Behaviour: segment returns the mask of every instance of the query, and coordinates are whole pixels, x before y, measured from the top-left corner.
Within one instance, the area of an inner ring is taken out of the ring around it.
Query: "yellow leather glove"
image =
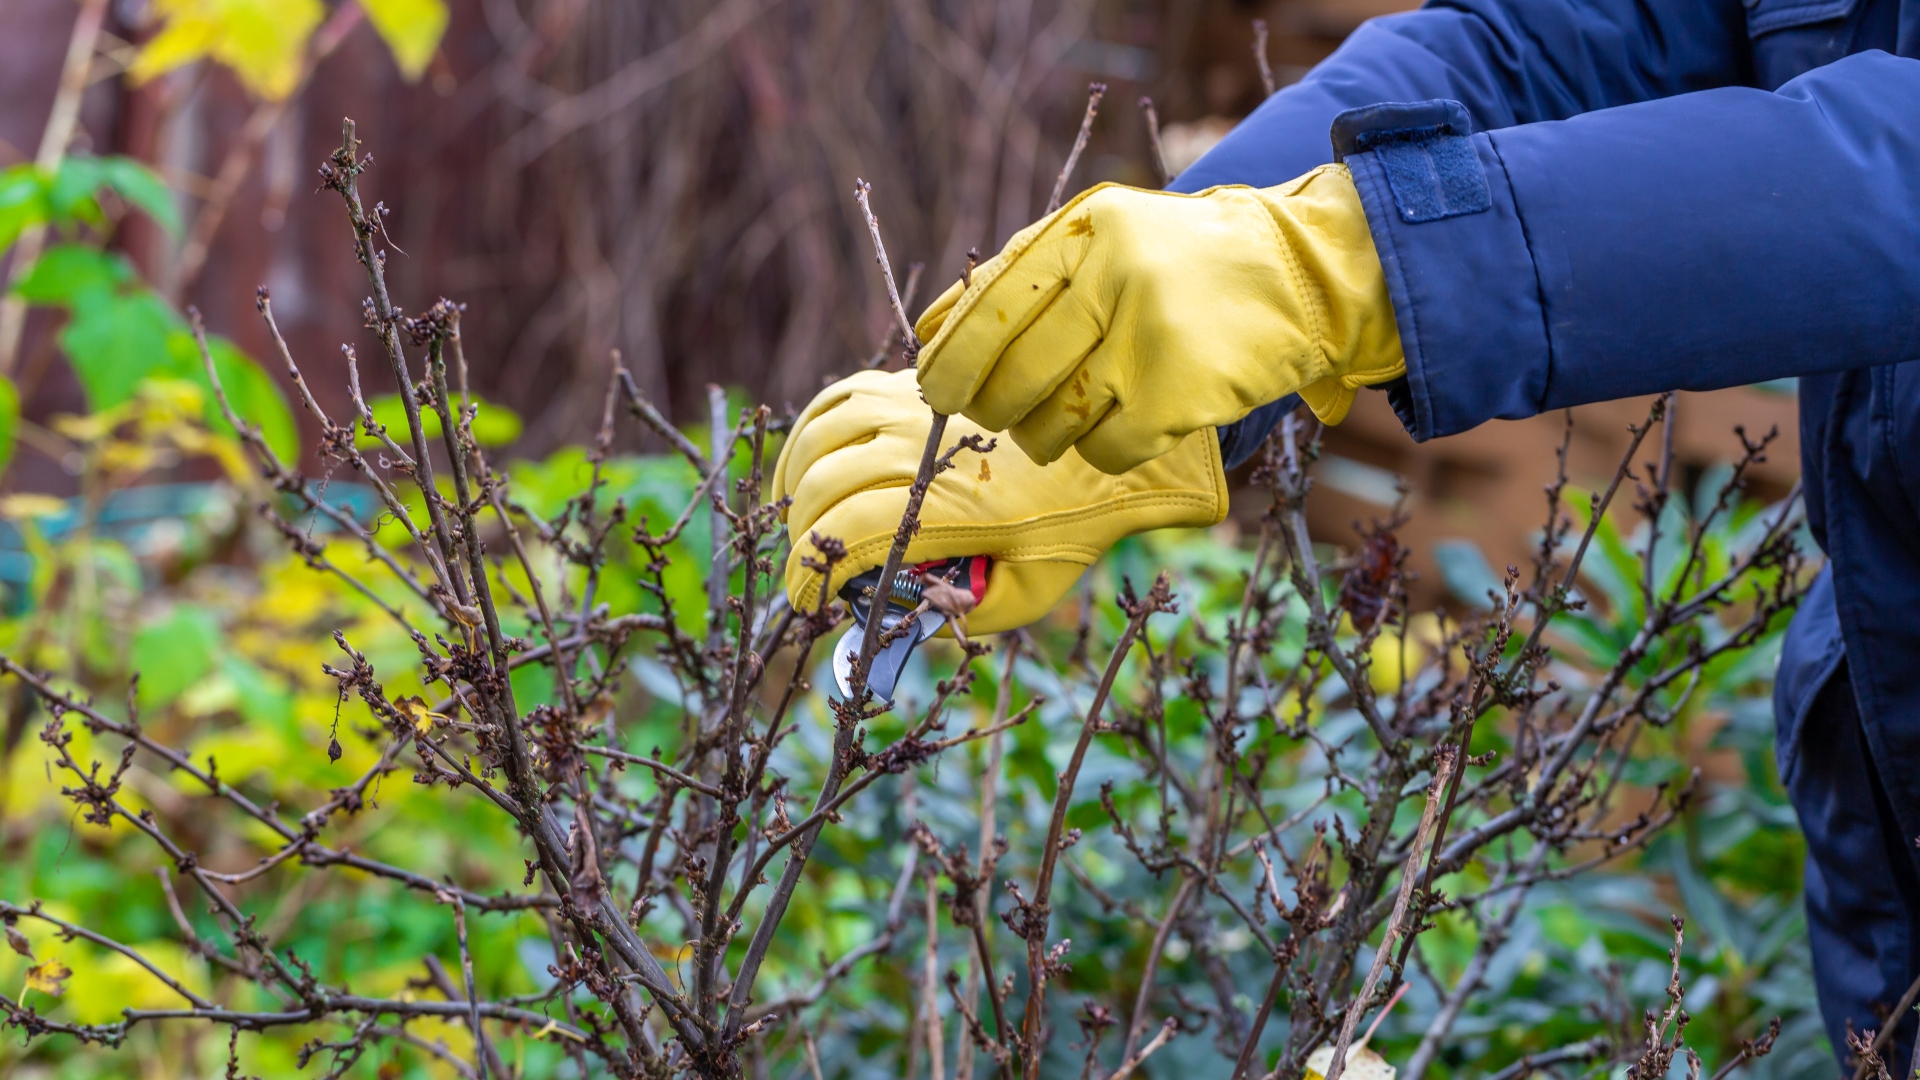
[[[937,299],[919,320],[919,379],[927,401],[942,412],[963,414],[990,431],[1006,431],[1035,462],[1052,462],[1072,447],[1102,471],[1119,474],[1170,450],[1192,432],[1238,420],[1253,409],[1295,391],[1329,425],[1344,418],[1359,387],[1389,381],[1406,371],[1391,303],[1359,196],[1345,166],[1330,164],[1276,188],[1218,187],[1188,196],[1101,184],[1014,236],[1003,250]]]
[[[993,557],[987,592],[968,618],[968,632],[991,633],[1026,625],[1046,614],[1105,551],[1124,536],[1157,528],[1208,526],[1224,519],[1229,498],[1216,435],[1211,430],[1197,432],[1151,463],[1116,476],[1097,471],[1071,451],[1043,468],[1004,443],[987,455],[961,449],[952,469],[934,478],[923,504],[921,529],[907,550],[907,564],[974,555]],[[821,574],[802,565],[804,559],[820,560],[812,535],[838,538],[848,553],[835,567],[829,589],[836,592],[847,579],[884,564],[919,464],[932,419],[911,371],[858,373],[827,388],[801,413],[781,452],[773,474],[773,498],[792,497],[785,519],[793,544],[784,579],[791,604],[809,612],[820,602]],[[986,434],[978,424],[956,415],[945,430],[947,448],[968,434]]]

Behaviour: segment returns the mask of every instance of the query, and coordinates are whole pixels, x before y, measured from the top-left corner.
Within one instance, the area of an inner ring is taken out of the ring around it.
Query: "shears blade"
[[[951,581],[971,591],[977,603],[985,592],[990,561],[982,555],[920,565],[900,571],[878,627],[883,634],[900,626],[909,616],[914,619],[912,626],[883,643],[868,670],[867,689],[891,708],[898,682],[914,649],[945,627],[949,615],[934,609],[919,610],[919,602],[928,577]],[[854,621],[836,643],[831,661],[835,682],[844,699],[853,697],[853,670],[872,616],[873,602],[881,576],[877,568],[850,579],[839,592],[851,609]]]
[[[869,670],[867,685],[875,696],[890,707],[894,702],[894,693],[909,658],[919,644],[939,631],[946,623],[946,615],[930,610],[919,614],[912,627],[887,642],[876,654]],[[843,697],[851,698],[853,667],[864,641],[866,630],[865,620],[856,618],[840,638],[833,655],[833,670],[836,683]],[[896,628],[909,612],[893,608],[882,617],[882,632]]]

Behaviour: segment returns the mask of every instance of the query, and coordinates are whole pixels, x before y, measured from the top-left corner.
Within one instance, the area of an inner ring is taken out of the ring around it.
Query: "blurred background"
[[[515,451],[533,457],[588,437],[616,348],[648,394],[681,420],[704,418],[707,383],[793,407],[873,355],[889,323],[850,190],[855,177],[867,178],[897,266],[925,265],[914,312],[956,276],[970,247],[989,253],[1043,209],[1095,80],[1110,87],[1069,192],[1099,181],[1157,185],[1140,98],[1155,102],[1172,171],[1193,160],[1264,98],[1253,23],[1266,21],[1271,75],[1280,86],[1297,79],[1364,19],[1408,6],[1403,0],[897,0],[658,0],[451,0],[442,20],[412,34],[395,20],[438,3],[376,4],[374,26],[359,5],[275,0],[284,33],[263,32],[256,54],[284,53],[279,70],[214,62],[127,73],[173,12],[219,7],[185,0],[8,0],[0,42],[0,167],[37,156],[82,12],[99,9],[71,149],[146,161],[171,188],[181,217],[175,231],[130,214],[110,238],[164,299],[205,311],[208,325],[256,358],[271,354],[252,297],[267,284],[295,355],[310,365],[331,364],[341,342],[366,343],[349,301],[364,291],[331,202],[313,197],[315,167],[339,141],[340,118],[352,115],[376,164],[366,188],[387,207],[396,303],[417,312],[442,294],[469,305],[464,322],[477,390],[523,420]],[[1376,393],[1331,437],[1315,524],[1327,539],[1349,539],[1351,522],[1385,515],[1404,476],[1416,515],[1407,536],[1428,602],[1441,596],[1434,541],[1470,539],[1495,563],[1524,561],[1562,419],[1493,424],[1445,442],[1415,447]],[[1755,494],[1778,498],[1798,471],[1792,396],[1760,388],[1691,396],[1681,403],[1675,451],[1697,473],[1730,455],[1734,422],[1783,433]],[[10,367],[28,418],[82,410],[82,386],[56,354],[57,311],[32,311]],[[1571,458],[1577,479],[1609,473],[1643,401],[1587,409]],[[12,469],[12,489],[66,493],[74,481],[59,461],[27,445]],[[340,379],[314,379],[325,405],[339,406]]]

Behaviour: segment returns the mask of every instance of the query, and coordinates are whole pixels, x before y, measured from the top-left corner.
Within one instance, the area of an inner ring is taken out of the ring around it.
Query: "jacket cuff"
[[[1490,134],[1474,134],[1466,108],[1455,101],[1379,104],[1339,114],[1331,126],[1335,157],[1347,164],[1362,201],[1387,283],[1407,365],[1406,382],[1387,387],[1391,402],[1410,434],[1419,441],[1463,431],[1491,418],[1537,414],[1551,378],[1550,350],[1535,266],[1509,182]]]
[[[1238,421],[1218,427],[1217,431],[1224,468],[1230,471],[1237,468],[1252,458],[1283,418],[1302,402],[1298,394],[1290,394],[1278,400],[1261,406]]]

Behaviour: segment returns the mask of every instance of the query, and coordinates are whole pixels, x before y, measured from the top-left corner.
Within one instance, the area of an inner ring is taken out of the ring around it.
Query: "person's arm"
[[[1347,157],[1388,281],[1408,374],[1392,391],[1397,412],[1418,440],[1458,432],[1491,418],[1520,418],[1555,408],[1674,389],[1703,390],[1846,368],[1878,366],[1920,357],[1920,62],[1869,51],[1820,68],[1771,92],[1740,88],[1711,90],[1463,137],[1449,135],[1355,151]],[[1405,130],[1406,119],[1385,115],[1369,119],[1373,131]],[[1434,170],[1443,159],[1471,168]]]
[[[1736,0],[1697,0],[1651,5],[1626,0],[1442,0],[1417,11],[1368,21],[1302,80],[1274,95],[1203,157],[1168,185],[1171,191],[1192,192],[1223,183],[1271,187],[1333,160],[1329,130],[1336,115],[1379,102],[1449,99],[1465,104],[1475,131],[1570,117],[1592,110],[1751,81],[1744,6]],[[1221,448],[1230,468],[1249,458],[1299,398],[1291,394],[1220,430]]]
[[[1333,117],[1349,109],[1379,103],[1450,99],[1466,105],[1476,131],[1565,118],[1594,110],[1751,81],[1745,10],[1739,0],[1440,0],[1417,11],[1369,20],[1300,82],[1280,90],[1168,187],[1188,193],[1218,184],[1277,185],[1333,160],[1328,134]]]

